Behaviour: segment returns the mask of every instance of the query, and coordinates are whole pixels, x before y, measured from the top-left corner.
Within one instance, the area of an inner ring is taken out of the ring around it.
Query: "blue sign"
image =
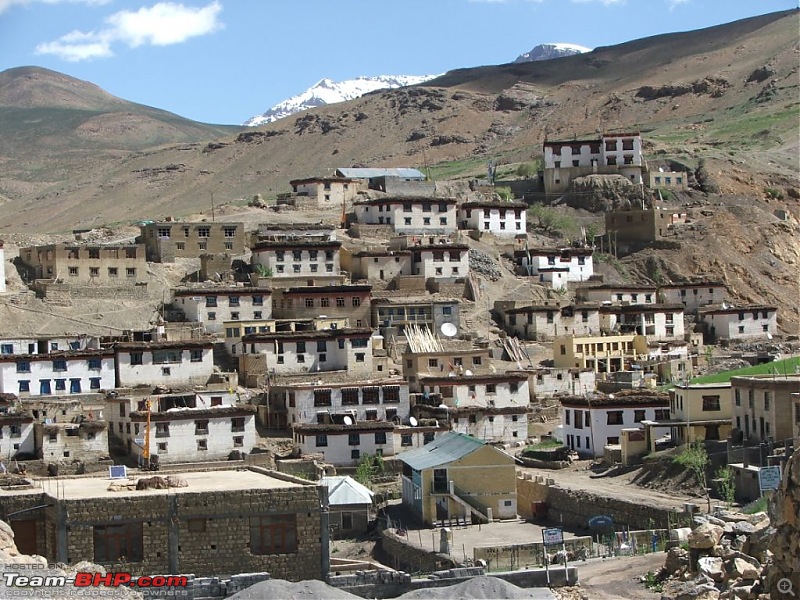
[[[612,517],[607,515],[598,515],[590,518],[588,522],[589,527],[594,528],[608,528],[613,526],[614,522]]]
[[[761,491],[770,490],[776,490],[779,488],[781,481],[781,473],[780,466],[767,466],[765,467],[761,467],[759,471],[759,482]]]

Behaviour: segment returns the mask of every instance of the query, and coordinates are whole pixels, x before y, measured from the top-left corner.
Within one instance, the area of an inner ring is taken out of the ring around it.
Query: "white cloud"
[[[83,4],[93,6],[107,4],[112,0],[0,0],[0,14],[15,5],[19,6],[33,4],[33,3],[56,4],[66,3]]]
[[[667,0],[667,2],[669,6],[669,10],[671,11],[673,10],[678,6],[682,4],[688,4],[690,0]]]
[[[86,32],[74,31],[54,41],[38,45],[35,51],[39,54],[53,54],[65,60],[74,62],[89,59],[113,56],[112,44],[118,42],[133,48],[144,45],[163,46],[181,43],[191,38],[212,33],[223,26],[217,19],[223,8],[219,1],[215,0],[208,5],[200,8],[187,7],[182,4],[169,2],[160,2],[149,8],[144,7],[136,11],[119,11],[106,19],[107,27],[98,31]],[[87,0],[95,2],[105,0]]]

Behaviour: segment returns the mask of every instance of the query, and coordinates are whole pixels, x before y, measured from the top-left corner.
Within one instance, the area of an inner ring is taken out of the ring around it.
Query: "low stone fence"
[[[396,534],[393,530],[386,529],[381,532],[381,538],[376,548],[377,557],[380,562],[396,569],[414,573],[429,573],[458,566],[455,560],[447,555],[425,550],[412,545],[403,537]]]
[[[257,583],[270,579],[270,574],[265,572],[245,573],[232,576],[228,579],[221,579],[217,577],[209,577],[197,578],[193,575],[184,575],[187,579],[187,587],[135,587],[142,595],[145,600],[157,598],[180,598],[184,600],[212,600],[229,597]],[[138,577],[134,577],[132,581],[137,581]]]
[[[496,546],[474,547],[473,552],[473,558],[475,563],[481,560],[485,561],[487,571],[509,571],[545,565],[543,542],[532,542],[525,544],[515,544],[507,546]],[[591,555],[593,542],[591,536],[582,536],[564,540],[564,546],[567,552],[573,555]],[[561,550],[561,546],[549,546],[548,551],[551,555]]]

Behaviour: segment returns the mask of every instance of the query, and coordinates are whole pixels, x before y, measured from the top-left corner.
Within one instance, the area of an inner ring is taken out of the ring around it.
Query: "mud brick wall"
[[[384,530],[377,548],[379,560],[390,567],[412,573],[422,572],[427,573],[439,570],[452,568],[458,566],[452,558],[446,555],[428,551],[418,548],[408,543],[404,537],[397,535],[389,530]]]
[[[194,573],[206,576],[227,576],[244,572],[269,572],[273,577],[287,580],[318,579],[322,577],[321,536],[321,520],[316,486],[279,489],[220,492],[157,494],[98,498],[67,502],[68,562],[86,560],[94,562],[93,528],[95,524],[143,522],[143,561],[129,565],[133,571],[142,574],[171,573],[171,546],[170,529],[173,528],[172,549],[178,548],[172,562],[177,573]],[[250,553],[250,516],[296,514],[297,551],[289,554],[255,555]],[[197,519],[190,532],[189,519]]]
[[[15,539],[17,535],[17,527],[15,523],[22,521],[36,521],[36,537],[35,542],[38,553],[43,554],[45,550],[46,529],[43,509],[29,511],[15,515],[9,518],[9,514],[46,504],[45,497],[41,491],[31,490],[31,494],[17,495],[6,495],[0,490],[0,518],[10,523],[15,532]],[[17,544],[21,541],[16,538]]]

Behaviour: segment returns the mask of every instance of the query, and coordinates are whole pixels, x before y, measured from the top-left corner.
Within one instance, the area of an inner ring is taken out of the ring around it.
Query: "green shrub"
[[[775,188],[769,187],[764,190],[766,194],[769,198],[781,200],[784,198],[784,194],[782,190]]]

